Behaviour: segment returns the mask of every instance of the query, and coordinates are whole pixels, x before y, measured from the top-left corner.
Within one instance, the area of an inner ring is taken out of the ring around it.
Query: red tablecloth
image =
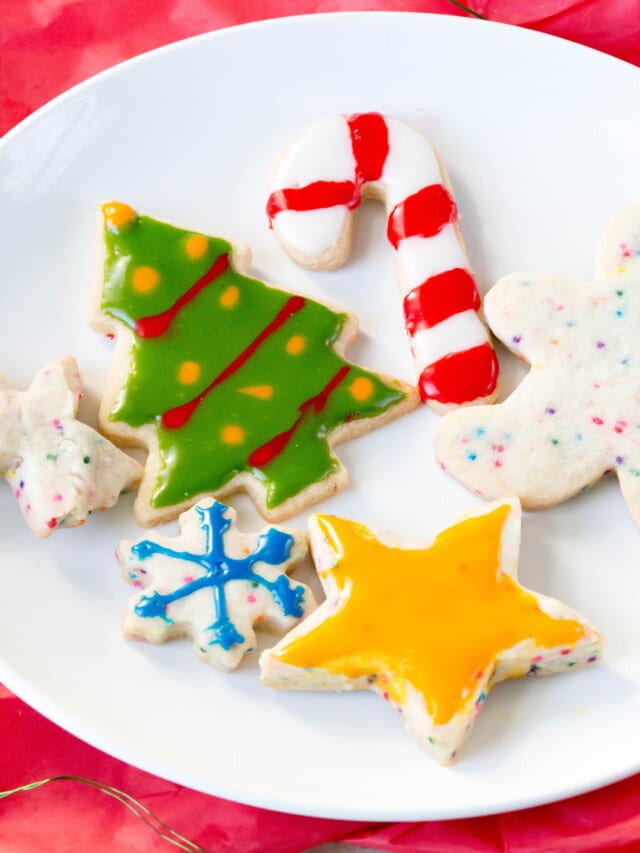
[[[174,829],[209,851],[291,853],[331,840],[350,841],[383,850],[411,853],[493,853],[501,850],[510,853],[579,853],[640,851],[640,775],[584,796],[538,808],[493,817],[414,824],[364,824],[297,817],[261,810],[202,795],[134,769],[95,750],[53,725],[0,686],[0,791],[56,775],[76,775],[99,780],[132,795]],[[136,0],[0,0],[0,134],[57,94],[102,69],[157,46],[220,27],[289,14],[370,9],[468,14],[445,0],[344,0],[294,0]],[[0,850],[4,853],[56,853],[66,851],[105,853],[148,853],[173,849],[118,802],[76,781],[59,781],[0,801]],[[640,65],[640,2],[631,0],[468,0],[469,7],[491,19],[541,30],[594,47]]]

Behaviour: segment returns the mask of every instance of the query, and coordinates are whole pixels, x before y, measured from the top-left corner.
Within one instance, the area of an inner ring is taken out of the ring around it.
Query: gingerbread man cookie
[[[568,671],[578,665],[597,661],[601,638],[585,619],[559,602],[521,587],[516,578],[520,539],[520,505],[514,500],[483,506],[437,536],[430,548],[420,550],[401,547],[384,534],[378,538],[362,524],[327,516],[312,516],[309,523],[312,554],[328,599],[311,616],[260,657],[263,684],[282,689],[337,690],[365,689],[377,692],[401,713],[405,727],[440,763],[450,763],[465,740],[493,685],[508,678]]]
[[[485,311],[493,332],[521,359],[530,363],[531,371],[506,401],[498,405],[451,412],[439,423],[435,439],[436,455],[442,467],[469,488],[487,499],[516,494],[528,510],[555,505],[594,484],[606,471],[616,472],[626,502],[636,523],[640,524],[640,401],[637,390],[640,380],[640,205],[634,205],[608,226],[600,245],[594,282],[587,282],[554,275],[536,274],[512,274],[499,281],[486,296]]]
[[[17,391],[4,382],[0,387],[0,471],[11,486],[28,526],[36,536],[46,537],[59,527],[72,527],[83,523],[92,511],[113,506],[122,491],[138,483],[142,471],[137,462],[121,451],[95,431],[75,418],[79,400],[84,390],[76,361],[69,355],[41,368],[27,391]]]
[[[498,362],[480,312],[481,302],[465,249],[451,183],[430,142],[413,127],[377,112],[324,118],[301,132],[282,153],[273,171],[267,212],[275,235],[293,260],[311,269],[328,270],[343,265],[350,255],[355,211],[364,196],[384,200],[388,215],[387,236],[396,253],[398,278],[403,298],[404,319],[418,375],[418,385],[422,399],[438,411],[474,402],[491,402],[498,393]]]
[[[121,541],[116,552],[125,580],[141,590],[130,599],[123,625],[123,633],[128,638],[160,643],[176,637],[192,636],[194,652],[202,660],[223,671],[229,671],[237,667],[245,655],[255,649],[256,639],[253,627],[256,623],[267,630],[283,633],[316,607],[313,595],[305,584],[290,581],[286,574],[306,555],[306,539],[301,532],[270,527],[257,535],[240,533],[235,526],[236,511],[212,499],[206,499],[180,516],[180,536],[172,538],[153,533],[145,539]]]

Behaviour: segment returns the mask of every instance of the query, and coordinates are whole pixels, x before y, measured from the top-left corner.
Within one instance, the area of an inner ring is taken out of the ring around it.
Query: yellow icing
[[[135,212],[129,205],[119,202],[110,202],[102,205],[102,209],[105,225],[110,231],[118,232],[122,226],[135,220],[137,216]]]
[[[147,266],[140,266],[133,269],[132,280],[132,286],[137,292],[144,293],[151,291],[155,288],[159,280],[159,274],[154,268]]]
[[[367,400],[372,394],[374,390],[372,382],[366,377],[359,377],[354,380],[350,387],[350,390],[355,400],[361,402]]]
[[[264,384],[266,385],[260,385],[248,386],[238,389],[239,392],[260,399],[269,399],[273,394],[273,386]]]
[[[193,234],[187,239],[185,247],[188,256],[192,259],[197,259],[203,256],[206,252],[209,245],[209,241],[205,236],[198,234]]]
[[[288,354],[294,355],[300,353],[304,349],[306,342],[304,337],[300,335],[295,335],[288,339],[286,346],[286,350]]]
[[[196,362],[192,361],[186,361],[181,363],[178,373],[178,379],[183,384],[192,384],[199,378],[201,371],[200,365]]]
[[[237,303],[239,296],[239,291],[238,287],[234,285],[230,285],[222,294],[220,297],[220,302],[221,306],[226,307],[233,307]]]
[[[297,667],[318,668],[356,678],[374,676],[392,701],[403,703],[410,684],[423,696],[429,713],[435,724],[447,724],[474,694],[474,685],[502,652],[529,638],[538,647],[572,646],[587,633],[578,621],[554,618],[540,610],[536,598],[500,569],[500,539],[510,508],[504,504],[489,513],[465,519],[441,533],[427,550],[400,549],[381,544],[364,525],[330,516],[315,516],[337,562],[324,573],[332,575],[340,593],[340,602],[334,612],[306,634],[283,646],[276,654],[280,661]]]
[[[241,443],[244,439],[244,431],[239,425],[227,425],[221,430],[221,435],[223,442],[229,445],[236,445]]]

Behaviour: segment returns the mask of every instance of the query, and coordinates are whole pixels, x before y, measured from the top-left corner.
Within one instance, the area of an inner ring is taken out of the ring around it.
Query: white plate
[[[349,355],[367,366],[413,378],[382,210],[374,205],[361,212],[353,260],[341,272],[315,275],[293,267],[267,228],[264,210],[267,175],[276,152],[297,130],[327,113],[372,110],[387,112],[428,132],[450,169],[472,263],[485,289],[500,275],[521,268],[590,277],[598,235],[608,219],[640,195],[640,71],[591,51],[528,31],[456,18],[393,14],[346,14],[273,21],[199,37],[131,61],[70,91],[9,134],[0,149],[2,317],[0,364],[14,385],[25,387],[42,363],[70,351],[78,357],[88,390],[80,415],[93,422],[112,346],[86,326],[86,303],[93,283],[96,205],[116,197],[152,215],[252,245],[256,275],[357,312],[364,335]],[[446,770],[435,765],[405,733],[399,720],[376,696],[281,693],[260,688],[255,658],[234,675],[221,675],[195,660],[186,641],[159,647],[124,643],[119,634],[120,617],[130,590],[122,581],[112,551],[120,537],[137,535],[129,498],[81,528],[38,542],[26,532],[8,487],[0,493],[0,678],[29,703],[72,732],[117,757],[198,790],[270,808],[331,817],[393,820],[449,818],[490,813],[546,802],[596,787],[640,770],[640,541],[614,481],[607,481],[566,505],[524,518],[521,580],[563,600],[589,617],[607,636],[605,661],[594,669],[556,678],[512,682],[495,689],[457,765]],[[339,450],[351,474],[351,486],[320,509],[383,527],[416,541],[426,541],[478,501],[435,467],[429,438],[438,417],[424,409]],[[260,521],[247,500],[236,499],[242,525],[256,528]]]

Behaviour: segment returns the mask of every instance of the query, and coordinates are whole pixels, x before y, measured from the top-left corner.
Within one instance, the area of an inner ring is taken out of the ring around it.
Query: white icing
[[[177,537],[168,537],[154,531],[138,540],[122,540],[115,552],[126,581],[142,590],[130,598],[123,622],[123,634],[130,639],[144,639],[150,642],[161,643],[178,636],[191,636],[195,655],[222,671],[229,671],[237,667],[245,655],[256,648],[255,625],[283,634],[316,608],[314,597],[309,587],[297,580],[291,581],[291,586],[300,588],[302,595],[298,603],[302,611],[301,616],[287,615],[275,596],[267,587],[250,579],[237,578],[224,584],[222,595],[226,603],[226,614],[241,638],[226,648],[216,642],[212,627],[221,615],[212,586],[178,597],[166,605],[166,619],[161,615],[146,616],[136,611],[136,604],[157,594],[167,594],[183,588],[188,579],[199,580],[205,577],[207,565],[180,558],[180,554],[207,555],[207,535],[202,525],[203,516],[197,511],[209,508],[216,502],[211,498],[206,498],[179,517],[180,533]],[[307,553],[305,537],[301,531],[287,530],[293,541],[287,558],[279,563],[255,562],[251,568],[254,575],[272,584],[288,573]],[[236,528],[236,512],[228,507],[224,516],[232,523],[222,534],[224,553],[238,559],[254,552],[258,546],[260,533],[242,533]],[[143,551],[141,556],[136,547],[146,540],[173,553],[167,554],[152,548],[150,553]]]
[[[412,342],[414,357],[421,368],[434,363],[445,356],[485,344],[489,341],[488,332],[484,325],[473,310],[469,310],[454,314],[431,328],[418,330],[413,337]]]
[[[386,204],[389,211],[398,204],[424,187],[442,183],[442,176],[436,156],[428,140],[415,129],[396,120],[387,118],[386,122],[388,129],[389,151],[381,177],[386,193]]]
[[[277,168],[271,190],[299,187],[321,180],[354,180],[356,167],[349,126],[345,116],[335,116],[317,121],[293,141]],[[365,184],[375,196],[383,198],[388,212],[425,187],[443,184],[443,177],[437,156],[429,141],[418,130],[386,116],[389,149],[379,180]],[[400,288],[403,296],[433,276],[457,268],[470,269],[457,227],[451,222],[433,237],[412,236],[400,241],[397,248],[397,266]],[[288,248],[323,266],[330,267],[332,250],[337,246],[347,220],[352,214],[345,205],[331,208],[305,212],[283,211],[276,215],[274,223],[277,235]],[[419,370],[452,352],[458,352],[490,341],[487,330],[474,311],[468,311],[452,316],[432,329],[418,332],[413,339],[414,356]]]
[[[291,247],[297,251],[309,257],[314,257],[335,246],[338,241],[348,215],[348,209],[344,204],[332,207],[306,211],[283,210],[274,217],[274,224],[283,240]]]
[[[300,187],[318,181],[353,181],[355,174],[355,161],[352,149],[350,131],[344,116],[332,116],[321,120],[313,124],[294,140],[277,166],[271,181],[271,191],[280,189]]]
[[[453,224],[448,224],[435,236],[427,239],[418,236],[410,237],[400,242],[397,249],[400,282],[403,295],[409,292],[429,278],[445,271],[455,268],[469,269],[469,265],[459,241]]]

